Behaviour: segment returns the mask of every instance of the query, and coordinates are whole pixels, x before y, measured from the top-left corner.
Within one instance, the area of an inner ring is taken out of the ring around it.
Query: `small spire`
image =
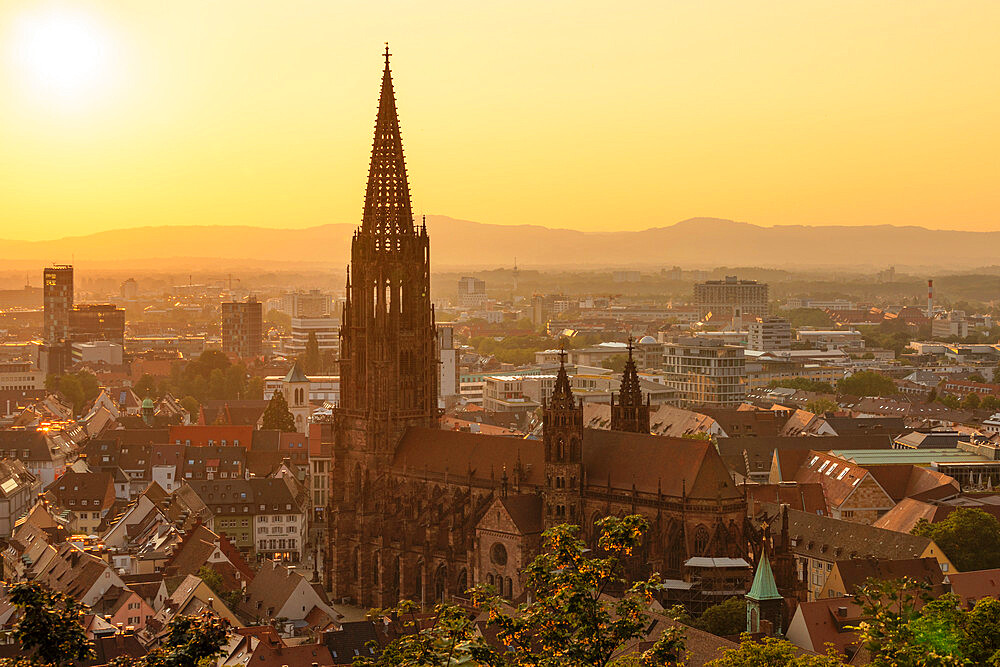
[[[386,68],[390,67],[389,66],[389,58],[391,54],[390,55],[389,49],[388,42],[383,43],[385,44],[384,55]]]

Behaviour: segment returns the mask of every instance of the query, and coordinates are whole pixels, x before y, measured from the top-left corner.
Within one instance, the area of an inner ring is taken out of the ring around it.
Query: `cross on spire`
[[[384,54],[386,67],[390,66],[389,65],[389,58],[391,54],[389,50],[388,42],[385,42],[385,47]]]

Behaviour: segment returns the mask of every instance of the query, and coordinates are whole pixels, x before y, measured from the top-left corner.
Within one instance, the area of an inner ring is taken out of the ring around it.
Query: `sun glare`
[[[113,42],[108,30],[93,16],[77,10],[60,8],[39,11],[21,16],[14,23],[11,43],[13,64],[16,70],[30,88],[51,101],[78,102],[92,98],[110,83],[113,64],[112,52]]]

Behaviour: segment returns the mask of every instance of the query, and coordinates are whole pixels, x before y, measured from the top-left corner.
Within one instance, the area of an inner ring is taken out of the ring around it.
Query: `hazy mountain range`
[[[434,269],[511,266],[516,256],[519,266],[600,267],[630,266],[657,267],[679,265],[684,267],[759,266],[799,268],[903,266],[967,269],[1000,263],[1000,232],[941,231],[909,226],[783,226],[769,227],[712,218],[694,218],[669,226],[636,231],[585,232],[531,225],[508,226],[478,223],[441,216],[427,216]],[[139,227],[43,241],[0,240],[0,260],[12,267],[25,263],[74,261],[103,266],[144,265],[152,267],[244,263],[256,265],[327,267],[340,270],[349,262],[351,239],[356,223],[344,223],[289,230],[256,227],[210,226]]]

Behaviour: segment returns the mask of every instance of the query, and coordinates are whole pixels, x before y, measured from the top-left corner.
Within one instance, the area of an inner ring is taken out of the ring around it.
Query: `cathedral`
[[[543,438],[538,440],[439,430],[435,315],[430,300],[430,247],[426,226],[414,224],[387,48],[362,221],[353,238],[341,332],[341,402],[335,416],[325,577],[334,600],[385,608],[405,597],[426,604],[461,597],[473,585],[490,584],[510,600],[523,594],[519,572],[539,551],[543,530],[560,523],[581,524],[584,538],[593,539],[595,521],[610,515],[643,514],[651,524],[642,549],[629,564],[631,575],[681,578],[685,561],[694,556],[743,557],[747,553],[744,531],[746,504],[712,442],[649,435],[649,401],[644,401],[630,347],[620,391],[612,400],[612,431],[583,428],[583,404],[575,398],[562,362],[551,397],[543,404]]]

